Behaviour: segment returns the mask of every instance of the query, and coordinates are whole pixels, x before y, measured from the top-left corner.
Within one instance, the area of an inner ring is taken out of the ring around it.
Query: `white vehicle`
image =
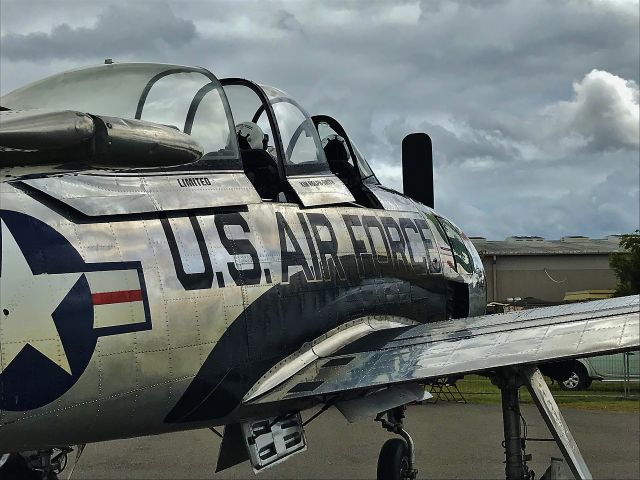
[[[637,351],[633,352],[620,353],[587,358],[582,358],[576,359],[570,362],[570,372],[568,377],[560,383],[564,389],[571,390],[581,390],[589,388],[593,380],[599,380],[605,382],[619,382],[624,381],[628,378],[631,381],[636,382],[640,381],[640,352]],[[628,358],[627,367],[624,366]],[[628,367],[628,374],[626,371]]]

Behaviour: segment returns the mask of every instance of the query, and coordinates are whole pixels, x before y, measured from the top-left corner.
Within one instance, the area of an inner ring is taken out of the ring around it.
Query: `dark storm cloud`
[[[518,233],[555,237],[573,233],[599,236],[638,229],[638,94],[640,50],[638,2],[634,0],[482,1],[454,0],[329,2],[175,1],[151,13],[159,19],[147,19],[123,1],[104,8],[101,3],[73,3],[66,16],[43,3],[31,18],[2,19],[2,92],[45,74],[112,56],[119,60],[160,61],[208,66],[217,76],[240,76],[281,87],[304,104],[311,113],[331,114],[340,120],[384,181],[400,189],[400,142],[405,134],[422,130],[432,135],[436,168],[436,206],[471,233],[496,238]],[[117,29],[124,41],[105,52],[94,45],[113,41],[106,32]],[[24,2],[9,2],[11,15],[16,18]],[[84,24],[73,13],[82,7],[86,13]],[[73,35],[55,33],[65,23]],[[70,60],[47,63],[46,56]],[[52,14],[56,20],[47,25],[45,20]]]
[[[127,6],[111,5],[98,15],[95,25],[88,27],[72,27],[65,23],[54,26],[50,32],[36,32],[24,34],[12,33],[2,36],[2,56],[10,60],[46,60],[64,58],[88,58],[112,53],[125,54],[146,53],[163,48],[179,47],[192,41],[196,36],[196,30],[192,21],[176,17],[171,9],[166,3],[154,2],[141,2]]]

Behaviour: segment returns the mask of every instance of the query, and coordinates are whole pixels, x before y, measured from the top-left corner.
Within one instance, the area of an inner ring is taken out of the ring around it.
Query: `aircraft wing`
[[[431,378],[487,371],[506,366],[532,364],[639,349],[640,325],[640,295],[527,310],[375,331],[350,343],[329,355],[316,357],[297,369],[284,381],[267,391],[258,387],[249,392],[245,398],[245,404],[261,404],[275,402],[285,402],[306,397],[340,395],[348,392],[367,391],[396,384],[415,383]]]

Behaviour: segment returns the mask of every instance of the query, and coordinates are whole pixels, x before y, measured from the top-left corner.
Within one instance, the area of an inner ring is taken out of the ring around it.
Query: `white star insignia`
[[[0,233],[2,241],[0,280],[0,330],[1,352],[0,373],[9,366],[26,345],[30,345],[70,375],[71,370],[64,346],[52,317],[52,314],[78,280],[83,273],[45,274],[34,275],[21,250],[6,224],[0,220]]]

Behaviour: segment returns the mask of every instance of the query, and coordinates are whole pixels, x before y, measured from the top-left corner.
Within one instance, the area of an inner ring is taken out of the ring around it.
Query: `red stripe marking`
[[[94,305],[99,305],[123,303],[138,301],[142,301],[142,294],[141,290],[128,290],[124,291],[120,291],[97,293],[92,293],[92,301]]]

